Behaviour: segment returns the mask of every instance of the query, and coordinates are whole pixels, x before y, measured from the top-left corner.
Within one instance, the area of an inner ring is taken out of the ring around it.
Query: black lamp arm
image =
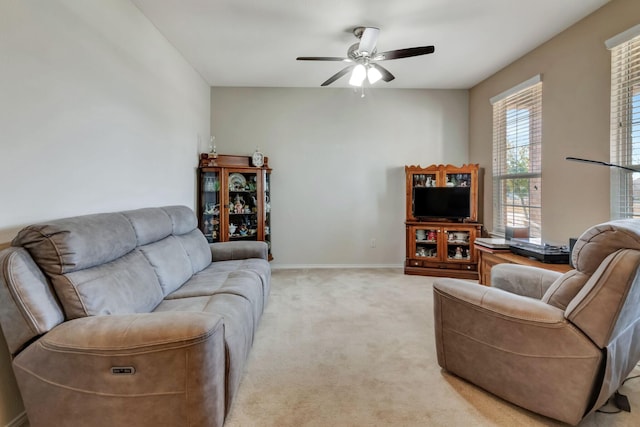
[[[565,160],[575,161],[594,164],[610,167],[614,167],[626,170],[633,172],[640,172],[640,169],[631,168],[626,166],[594,160],[580,158],[574,157],[566,157]]]

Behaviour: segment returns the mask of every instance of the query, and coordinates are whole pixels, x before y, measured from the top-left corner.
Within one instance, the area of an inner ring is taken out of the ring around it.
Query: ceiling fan
[[[353,34],[361,41],[350,46],[347,52],[347,57],[297,57],[296,60],[317,61],[334,61],[351,62],[352,64],[344,68],[322,83],[321,86],[327,86],[350,72],[352,72],[349,83],[353,86],[362,86],[366,77],[371,85],[381,79],[386,82],[392,81],[395,77],[387,70],[376,62],[381,61],[404,58],[434,53],[435,49],[434,46],[425,46],[408,48],[388,51],[379,53],[376,49],[376,45],[380,28],[370,27],[357,27],[353,30]]]

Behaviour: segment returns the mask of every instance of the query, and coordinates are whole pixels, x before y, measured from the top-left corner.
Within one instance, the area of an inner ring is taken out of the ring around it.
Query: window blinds
[[[493,234],[505,234],[505,227],[526,228],[530,237],[541,237],[541,159],[542,85],[540,76],[537,76],[492,99],[493,110]]]
[[[607,42],[607,46],[611,48],[612,59],[611,78],[611,122],[610,153],[611,163],[640,170],[640,37],[636,32],[635,36],[614,46]],[[611,168],[611,215],[613,219],[640,217],[640,173],[632,172],[617,168]]]

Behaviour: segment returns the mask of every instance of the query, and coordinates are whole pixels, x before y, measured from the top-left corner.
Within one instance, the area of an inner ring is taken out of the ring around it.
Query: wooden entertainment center
[[[404,271],[407,274],[452,277],[467,279],[478,279],[478,262],[474,244],[475,239],[481,235],[482,224],[478,223],[478,176],[479,168],[477,164],[470,164],[459,167],[451,165],[433,165],[423,168],[419,166],[405,166],[406,182],[406,257]],[[428,206],[432,197],[440,197],[443,206]],[[414,215],[414,207],[430,211],[428,216]],[[457,204],[446,206],[444,199],[451,200],[455,197]],[[450,190],[428,190],[434,188],[450,188]],[[461,207],[459,201],[464,201],[465,205]],[[467,193],[469,198],[466,206]]]

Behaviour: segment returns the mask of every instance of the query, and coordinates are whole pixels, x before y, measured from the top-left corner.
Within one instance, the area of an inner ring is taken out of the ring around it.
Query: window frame
[[[492,147],[493,155],[492,172],[493,194],[493,226],[492,235],[505,236],[508,227],[517,228],[516,234],[541,239],[542,231],[542,75],[537,75],[490,99],[493,108],[493,140]],[[527,149],[527,171],[509,171],[508,151],[520,149]],[[527,204],[520,198],[521,203],[517,207],[512,193],[512,203],[508,199],[508,184],[510,180],[527,180],[520,188],[527,187]],[[515,110],[529,111],[528,128],[521,131],[517,128],[521,118],[508,118],[509,111]],[[517,227],[513,216],[518,207],[524,210],[527,223],[526,227]],[[519,140],[521,135],[515,134],[515,145],[508,146],[510,141],[508,136],[510,124],[516,128],[515,133],[522,132],[528,142],[524,145]],[[534,209],[537,222],[532,221]],[[508,218],[510,210],[512,217]],[[531,194],[537,195],[534,199]]]
[[[611,168],[610,192],[611,196],[610,203],[611,219],[640,218],[640,172],[634,172],[628,169],[634,169],[640,171],[640,24],[606,41],[605,45],[611,52],[611,83],[610,162],[621,167]],[[634,179],[639,183],[634,190]]]

